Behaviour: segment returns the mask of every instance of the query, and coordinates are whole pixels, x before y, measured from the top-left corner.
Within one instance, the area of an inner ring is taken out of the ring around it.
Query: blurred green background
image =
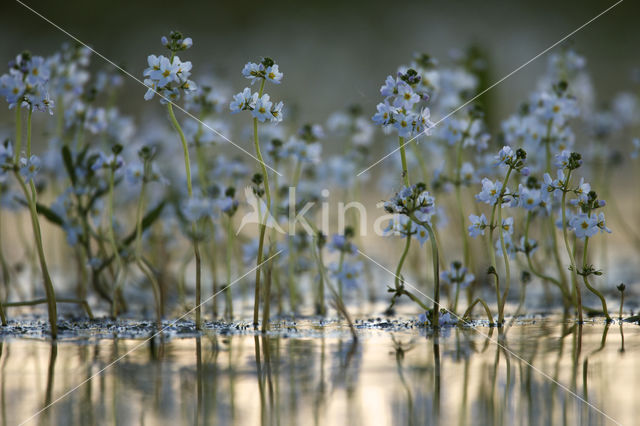
[[[519,66],[614,3],[600,0],[566,1],[510,1],[486,0],[399,2],[351,1],[273,1],[267,2],[239,1],[75,1],[24,0],[28,5],[137,76],[141,75],[148,54],[163,52],[158,38],[175,28],[194,38],[194,47],[181,56],[194,62],[194,78],[212,72],[231,83],[231,90],[240,90],[245,83],[239,73],[245,62],[267,55],[276,59],[285,74],[284,83],[273,92],[290,107],[300,106],[298,119],[306,121],[324,121],[332,111],[352,103],[361,103],[366,111],[373,111],[379,99],[378,89],[385,76],[410,59],[414,52],[426,52],[446,63],[451,49],[464,49],[474,43],[488,52],[490,81],[495,81]],[[629,85],[631,69],[639,65],[638,50],[640,33],[636,30],[640,1],[626,0],[573,37],[575,48],[587,57],[599,99],[603,101]],[[0,63],[5,64],[18,52],[26,49],[47,56],[70,38],[13,0],[3,0],[0,15]],[[484,101],[499,100],[499,119],[509,114],[534,87],[536,79],[547,64],[543,56],[492,91]],[[121,100],[120,109],[134,113],[142,103],[143,87],[128,81],[127,101]],[[103,60],[93,57],[93,67],[105,67]],[[0,119],[5,125],[11,118],[3,113]]]

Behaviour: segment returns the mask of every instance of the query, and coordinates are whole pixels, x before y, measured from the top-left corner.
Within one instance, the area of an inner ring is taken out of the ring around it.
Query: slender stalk
[[[585,237],[585,240],[583,252],[583,280],[586,287],[594,294],[600,299],[602,306],[604,312],[608,323],[612,321],[612,320],[608,312],[607,307],[606,301],[602,294],[595,288],[590,284],[587,276],[584,272],[586,271],[587,267],[587,253],[588,249],[589,237]]]
[[[412,235],[408,232],[405,238],[406,238],[405,246],[395,272],[395,286],[398,290],[401,286],[401,271],[405,260],[409,251],[411,243]]]
[[[508,294],[510,283],[510,267],[508,259],[508,254],[505,246],[502,225],[502,206],[503,198],[506,192],[508,182],[513,169],[510,167],[507,172],[503,181],[501,189],[496,203],[493,207],[491,216],[489,238],[489,249],[492,265],[496,271],[495,275],[496,279],[496,292],[498,308],[498,326],[501,326],[504,321],[504,306],[506,298]],[[493,247],[493,234],[495,228],[499,228],[500,232],[499,237],[503,254],[503,258],[505,263],[506,281],[504,293],[501,295],[497,270],[497,264],[495,254]],[[494,223],[496,210],[498,214],[498,224]]]
[[[619,315],[618,319],[621,320],[622,320],[623,309],[624,301],[624,290],[621,290],[620,293],[621,293],[621,297],[619,311]]]
[[[55,291],[49,273],[44,253],[38,215],[34,198],[30,195],[26,185],[21,175],[16,170],[15,174],[27,201],[29,207],[36,247],[40,265],[44,281],[45,292],[47,300],[49,318],[50,322],[52,338],[56,339],[58,334],[57,321],[57,312]]]
[[[89,305],[86,300],[82,299],[64,298],[57,298],[55,303],[60,303],[77,304],[81,306],[85,311],[90,319],[93,319],[94,317]],[[24,301],[4,303],[2,305],[5,307],[33,306],[43,304],[47,304],[48,300],[46,298],[37,299],[28,301]]]
[[[564,238],[565,247],[570,259],[572,272],[571,272],[574,285],[575,299],[578,312],[578,323],[583,324],[583,314],[581,294],[577,281],[577,268],[574,256],[574,254],[569,245],[567,225],[566,220],[566,196],[570,181],[572,171],[569,169],[564,184],[564,188],[561,202],[562,222],[563,240]]]
[[[234,237],[232,227],[233,222],[231,217],[228,217],[227,230],[227,240],[226,263],[227,285],[225,289],[226,303],[225,315],[229,321],[233,320],[232,294],[230,289],[231,285],[231,261],[233,254]]]
[[[15,175],[20,185],[28,204],[30,212],[33,230],[38,257],[43,276],[52,336],[53,340],[57,338],[57,312],[55,292],[52,281],[50,277],[43,247],[42,238],[38,215],[36,206],[37,200],[37,193],[32,179],[30,183],[31,195],[20,173],[16,170]],[[21,146],[21,129],[20,112],[16,112],[16,117],[17,121],[16,126],[16,158],[19,158]],[[31,156],[31,122],[32,110],[30,107],[28,117],[27,143],[28,149],[27,155]]]
[[[344,258],[345,256],[344,251],[341,251],[339,260],[339,264],[337,272],[338,278],[342,272],[344,264]],[[338,284],[338,294],[340,299],[343,300],[343,285],[342,281],[339,277],[337,280]]]
[[[439,253],[437,241],[432,227],[428,222],[419,220],[413,215],[409,216],[414,222],[423,226],[428,232],[431,245],[432,254],[433,276],[434,287],[433,308],[433,313],[432,324],[436,330],[439,326],[440,302],[439,267]],[[410,239],[410,235],[406,237]]]
[[[8,269],[5,258],[3,253],[2,244],[2,240],[0,237],[0,260],[2,267],[3,279],[3,283],[5,287],[5,298],[8,299],[9,295],[9,274]],[[0,300],[0,321],[3,327],[7,325],[7,321],[5,313],[2,307],[2,300]],[[0,232],[2,231],[2,227],[0,224]]]
[[[317,246],[317,242],[314,240],[312,251],[320,272],[321,278],[327,285],[333,297],[336,310],[344,317],[348,324],[354,341],[358,339],[356,331],[350,316],[345,306],[341,297],[330,283],[330,282],[326,276],[326,272],[322,257],[321,249]]]
[[[113,290],[113,298],[115,302],[116,295],[116,291],[120,288],[124,273],[124,265],[120,255],[113,225],[114,215],[114,180],[115,170],[110,167],[109,174],[108,210],[108,225],[109,241],[111,245],[118,269],[116,273],[116,281]],[[113,304],[112,314],[114,318],[117,317],[117,303]]]
[[[258,119],[253,117],[254,144],[255,152],[260,164],[264,180],[265,194],[266,197],[267,211],[260,225],[259,245],[257,259],[257,265],[262,264],[263,255],[264,241],[266,230],[266,223],[271,207],[271,196],[267,169],[262,156],[260,148],[258,130]],[[259,310],[260,286],[261,268],[256,268],[256,281],[254,301],[254,326],[256,329],[258,324]],[[264,299],[263,303],[266,304],[270,303],[270,289],[265,289]],[[261,98],[264,90],[265,80],[263,79],[260,87],[258,96]],[[267,322],[262,324],[262,331],[265,332],[269,329],[268,318]]]
[[[487,250],[490,256],[491,266],[496,270],[495,277],[495,287],[498,310],[501,305],[501,295],[499,279],[497,272],[497,263],[495,254],[495,250],[493,244],[493,238],[495,226],[494,222],[495,220],[495,214],[497,209],[497,205],[493,206],[489,225],[489,237],[487,241]]]
[[[15,134],[16,132],[15,141],[14,163],[18,163],[21,154],[22,134],[21,108],[20,109],[19,104],[16,108],[16,125]]]
[[[297,257],[297,253],[293,246],[295,234],[295,229],[293,229],[294,235],[288,235],[288,245],[289,257],[288,262],[287,281],[289,290],[290,306],[292,312],[296,312],[297,308],[297,291],[294,278],[294,270]],[[301,174],[302,166],[302,162],[297,159],[294,171],[292,185],[295,190],[297,188]],[[277,194],[277,187],[275,192]]]
[[[558,272],[560,282],[566,293],[568,293],[568,285],[565,272],[559,252],[556,230],[553,210],[548,217],[549,232],[552,238],[552,252]],[[547,125],[547,131],[545,141],[545,148],[546,160],[545,169],[547,173],[551,174],[551,151],[550,142],[553,120],[554,119],[550,119]]]
[[[403,137],[399,137],[399,147],[401,156],[402,168],[402,174],[404,185],[408,187],[410,184],[408,173],[405,146],[404,139]]]
[[[553,284],[559,288],[563,296],[563,300],[565,304],[572,303],[571,296],[561,282],[553,277],[544,274],[537,270],[537,268],[535,267],[531,258],[531,252],[525,252],[526,257],[528,266],[531,272],[536,276]],[[525,239],[525,246],[529,244],[529,233],[530,223],[533,215],[530,211],[527,216],[524,235]]]
[[[500,242],[503,258],[505,265],[505,271],[506,275],[504,292],[501,299],[498,316],[498,323],[500,324],[504,323],[504,308],[505,304],[509,291],[511,278],[509,256],[508,251],[507,253],[504,237],[504,232],[502,229],[502,202],[500,199],[497,207],[498,213],[498,223],[501,229],[499,234]]]
[[[146,196],[146,177],[148,174],[148,161],[144,161],[144,170],[142,183],[136,211],[136,227],[135,254],[136,264],[150,282],[154,296],[156,307],[156,316],[158,329],[161,327],[162,315],[162,300],[160,287],[154,274],[153,273],[142,260],[142,213],[144,209],[144,204]]]
[[[197,224],[194,220],[192,223],[192,241],[196,265],[196,299],[195,303],[196,319],[196,327],[199,331],[202,327],[201,310],[201,263],[199,247],[197,239]],[[173,125],[178,133],[182,144],[187,181],[188,197],[193,197],[189,150],[184,134],[173,112],[172,103],[167,104],[169,114]]]
[[[464,265],[468,267],[470,260],[470,252],[468,238],[465,223],[466,218],[463,209],[461,192],[462,180],[461,172],[463,147],[465,141],[469,134],[474,120],[470,119],[469,123],[460,140],[457,145],[456,154],[456,164],[455,189],[456,201],[460,218],[460,231],[462,235],[463,243],[463,255]]]
[[[487,316],[489,323],[490,326],[494,326],[495,324],[492,316],[491,311],[487,304],[483,299],[479,298],[477,298],[471,303],[465,312],[462,317],[462,321],[463,320],[469,319],[471,313],[476,304],[480,303],[483,307]]]

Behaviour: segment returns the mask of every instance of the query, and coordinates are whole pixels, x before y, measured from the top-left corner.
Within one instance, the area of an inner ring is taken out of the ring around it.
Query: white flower
[[[263,76],[264,70],[264,64],[257,64],[252,62],[248,62],[243,68],[242,73],[245,78],[251,80],[251,84],[253,84]]]
[[[578,213],[570,218],[569,222],[569,226],[573,229],[575,233],[577,238],[591,237],[598,233],[599,228],[598,225],[598,218],[594,215],[588,215],[584,213]]]
[[[499,196],[502,189],[502,183],[498,181],[494,182],[487,178],[482,178],[482,191],[475,196],[477,201],[483,202],[487,204],[492,205],[496,204]]]
[[[514,153],[511,147],[507,146],[504,146],[499,152],[497,157],[496,159],[498,164],[506,164],[509,162],[513,162],[514,158]]]
[[[398,113],[398,109],[390,105],[386,102],[377,104],[377,113],[371,118],[375,123],[381,125],[388,125],[393,120],[395,115]]]
[[[275,64],[271,66],[266,68],[265,72],[265,76],[266,80],[276,84],[280,84],[283,77],[283,73],[279,71],[279,65]]]
[[[283,103],[281,100],[280,102],[273,104],[270,111],[271,115],[271,121],[276,124],[282,121],[283,119],[282,108],[283,110]]]
[[[509,234],[513,234],[513,227],[514,221],[513,217],[507,217],[509,218],[504,218],[502,221],[502,228],[505,232]]]
[[[258,99],[252,111],[251,111],[253,116],[259,120],[257,121],[263,122],[272,118],[271,109],[273,104],[270,100],[270,96],[268,94],[264,94],[261,98]]]
[[[40,158],[32,154],[29,159],[22,157],[20,159],[20,173],[27,183],[34,179],[41,167],[41,163]]]
[[[484,213],[479,216],[473,214],[469,216],[470,222],[471,220],[471,225],[468,227],[469,235],[474,238],[480,235],[485,235],[485,229],[488,225],[487,219]]]
[[[397,90],[397,80],[391,76],[387,76],[386,81],[385,79],[385,84],[381,87],[380,92],[384,97],[388,97],[393,96],[398,93]]]
[[[413,118],[407,114],[399,113],[395,119],[394,127],[398,130],[398,135],[401,137],[407,137],[411,135],[412,129],[412,122]]]
[[[514,245],[510,234],[503,232],[503,237],[504,243],[508,256],[513,259],[516,253]],[[496,252],[497,256],[503,256],[502,245],[501,240],[497,239],[495,244]]]
[[[530,211],[534,209],[540,205],[541,198],[541,194],[540,190],[536,189],[531,189],[520,185],[518,202],[519,206],[525,209]]]
[[[420,98],[406,82],[400,82],[397,86],[397,96],[394,102],[394,106],[403,108],[408,111],[412,109],[413,105],[419,102]]]
[[[232,113],[236,113],[243,110],[251,110],[255,108],[258,98],[258,93],[252,93],[248,87],[241,92],[233,96],[233,99],[230,104],[230,109]]]

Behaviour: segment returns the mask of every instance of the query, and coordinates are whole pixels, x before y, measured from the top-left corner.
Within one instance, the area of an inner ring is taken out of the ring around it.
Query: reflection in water
[[[542,320],[523,325],[515,324],[506,332],[487,328],[488,338],[470,329],[442,330],[438,336],[411,329],[404,331],[362,331],[362,338],[355,342],[346,334],[327,329],[311,336],[312,324],[298,324],[298,330],[287,335],[207,335],[191,338],[157,337],[81,387],[34,419],[31,424],[142,424],[231,424],[291,425],[304,424],[459,424],[607,424],[605,416],[566,391],[564,385],[589,403],[623,424],[633,424],[640,412],[634,396],[639,378],[640,327],[617,324],[618,332],[609,333],[609,326],[589,323],[581,327],[558,321]],[[68,390],[91,377],[140,341],[117,339],[62,341],[57,344],[38,340],[0,340],[0,420],[3,425],[18,424]],[[504,348],[490,342],[494,332]],[[537,370],[543,371],[554,379],[544,378]]]

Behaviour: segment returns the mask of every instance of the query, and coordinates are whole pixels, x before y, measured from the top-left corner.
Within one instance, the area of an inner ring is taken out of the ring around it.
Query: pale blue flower
[[[475,196],[476,200],[491,205],[495,205],[497,202],[502,189],[502,183],[499,181],[494,182],[487,178],[482,178],[482,191]]]
[[[213,211],[212,205],[209,200],[204,198],[194,197],[190,197],[181,205],[181,210],[186,219],[190,221],[190,222],[194,222],[205,217],[212,215]]]
[[[414,105],[420,101],[420,96],[415,93],[412,88],[408,84],[404,82],[400,82],[397,87],[397,96],[394,102],[394,106],[403,108],[408,111],[412,109]]]
[[[485,229],[488,225],[487,219],[484,213],[479,216],[471,214],[469,217],[471,224],[468,228],[469,235],[474,238],[480,235],[485,235]]]
[[[283,73],[279,71],[279,65],[275,64],[271,66],[266,68],[265,72],[265,76],[266,80],[276,84],[280,84],[283,77]]]
[[[230,104],[230,109],[232,113],[236,113],[243,110],[253,110],[255,107],[258,100],[258,93],[252,93],[250,88],[247,87],[241,92],[233,96],[233,99]]]
[[[144,164],[140,161],[136,161],[129,163],[126,169],[125,176],[127,180],[130,184],[137,184],[143,181],[144,173]]]
[[[244,77],[250,80],[252,85],[257,81],[263,77],[265,69],[263,63],[257,64],[252,62],[248,62],[243,68],[242,73]]]
[[[283,103],[281,100],[280,102],[273,104],[270,111],[271,115],[270,119],[272,123],[276,123],[276,124],[282,121],[283,119],[282,108],[283,110]]]
[[[598,217],[594,215],[590,215],[583,213],[579,213],[571,217],[569,221],[569,225],[573,230],[577,238],[591,237],[597,234],[599,230],[599,225]]]
[[[395,116],[398,112],[398,109],[390,105],[386,102],[377,104],[377,113],[371,118],[375,123],[381,125],[387,125],[391,123]]]
[[[267,120],[270,120],[272,116],[271,111],[272,105],[273,105],[268,94],[263,94],[263,96],[258,99],[253,110],[251,112],[254,117],[258,119],[258,121],[263,122]]]
[[[20,173],[27,183],[34,179],[41,167],[41,162],[40,158],[35,155],[31,155],[29,159],[22,157],[20,159]]]
[[[427,230],[424,226],[418,225],[416,225],[416,231],[414,235],[415,237],[419,242],[421,246],[429,239],[429,234]]]
[[[502,228],[505,232],[509,234],[513,234],[514,230],[513,227],[514,221],[513,217],[507,217],[502,220]]]
[[[612,233],[611,229],[610,229],[606,226],[604,213],[600,212],[598,215],[597,220],[597,225],[601,232],[603,232]]]
[[[506,250],[508,255],[511,259],[515,258],[516,251],[512,239],[511,234],[503,232],[503,238]],[[498,238],[495,243],[496,255],[499,256],[503,256],[502,245],[501,240]]]
[[[398,113],[395,118],[394,126],[397,130],[400,137],[406,137],[410,136],[413,129],[412,122],[414,118],[410,115],[402,113]]]

